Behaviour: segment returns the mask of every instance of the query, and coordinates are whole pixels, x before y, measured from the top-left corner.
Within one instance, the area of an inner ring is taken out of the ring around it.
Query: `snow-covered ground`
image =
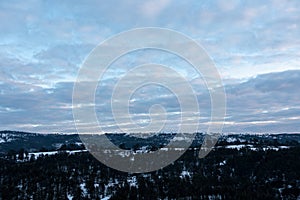
[[[228,145],[224,146],[225,148],[230,149],[236,149],[240,150],[240,149],[248,147],[252,148],[253,146],[254,145],[249,145],[241,144],[239,145]]]
[[[246,140],[238,138],[232,137],[228,137],[226,140],[226,142],[230,143],[237,142],[246,142]]]
[[[10,142],[16,139],[18,137],[16,135],[8,133],[1,133],[0,136],[0,143],[3,143]]]
[[[256,147],[252,146],[254,145],[245,144],[242,144],[238,145],[231,145],[221,146],[218,148],[223,147],[229,149],[235,149],[239,150],[243,148],[248,148],[254,151],[257,151],[261,149],[265,151],[268,150],[275,150],[277,151],[281,149],[287,149],[291,147],[287,146],[272,146]]]
[[[250,148],[251,150],[256,151],[260,149],[264,150],[265,151],[269,150],[273,150],[277,151],[281,149],[288,149],[291,147],[287,146],[276,146],[278,147],[272,146],[269,146],[260,148],[258,147],[254,147]]]
[[[43,156],[48,155],[54,155],[58,153],[58,151],[51,151],[47,152],[40,152],[30,153],[28,154],[30,158],[32,154],[33,155],[36,157],[36,158],[40,156],[41,155],[45,155]],[[87,152],[87,150],[65,150],[67,151],[63,151],[63,152],[71,154],[79,153],[83,152]]]
[[[38,158],[40,156],[44,156],[48,155],[49,156],[54,155],[59,153],[59,151],[49,151],[47,152],[38,152],[28,153],[28,157],[27,160],[28,160],[33,156],[35,157],[33,158]],[[69,154],[73,154],[78,153],[87,152],[87,150],[65,150],[67,151],[62,151]],[[21,161],[27,161],[26,160],[26,156],[24,153],[24,160]],[[17,153],[16,157],[18,158],[19,156]],[[18,160],[20,161],[22,160]]]

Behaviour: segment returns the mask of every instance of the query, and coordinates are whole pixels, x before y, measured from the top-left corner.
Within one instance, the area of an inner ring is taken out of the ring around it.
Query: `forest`
[[[146,200],[161,199],[203,199],[207,200],[216,199],[296,199],[300,199],[300,145],[282,149],[258,149],[254,150],[248,147],[238,148],[215,148],[207,157],[200,159],[196,156],[200,148],[191,148],[179,159],[167,167],[150,173],[138,174],[129,174],[112,169],[102,164],[87,152],[68,153],[64,148],[52,155],[46,155],[42,154],[37,157],[32,156],[25,161],[20,160],[8,153],[0,158],[0,199],[100,199],[107,200],[142,199]]]

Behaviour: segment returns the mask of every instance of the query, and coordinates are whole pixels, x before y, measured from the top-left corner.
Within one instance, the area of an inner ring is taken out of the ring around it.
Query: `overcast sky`
[[[57,132],[72,133],[76,132],[72,113],[72,95],[73,85],[83,60],[96,45],[115,34],[134,28],[145,27],[159,27],[172,29],[183,33],[197,41],[208,53],[215,63],[225,85],[227,100],[227,113],[224,131],[241,133],[250,132],[300,132],[300,1],[288,0],[263,1],[257,0],[241,1],[235,0],[221,1],[174,1],[170,0],[134,1],[49,1],[30,0],[28,1],[0,1],[0,130],[15,130],[41,132]],[[138,58],[142,57],[149,61],[167,65],[172,65],[188,79],[196,89],[201,115],[197,120],[201,125],[199,131],[205,131],[209,120],[210,106],[209,95],[200,79],[189,68],[188,64],[173,55],[149,50],[135,53],[116,62],[108,72],[109,76],[103,83],[103,88],[96,91],[96,101],[99,120],[104,124],[107,132],[116,132],[111,113],[109,92],[124,69],[143,63]],[[180,114],[180,107],[176,98],[163,88],[152,86],[137,91],[132,97],[131,111],[133,115],[132,120],[142,125],[149,122],[147,114],[151,105],[160,104],[164,106],[168,114],[166,128],[162,131],[176,131],[177,119]]]

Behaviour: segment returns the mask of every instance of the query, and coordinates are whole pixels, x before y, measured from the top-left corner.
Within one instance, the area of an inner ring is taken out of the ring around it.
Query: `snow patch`
[[[74,197],[70,194],[67,194],[67,196],[68,200],[72,200],[73,198]]]
[[[137,180],[136,176],[134,176],[127,178],[127,180],[128,184],[132,187],[137,187]]]
[[[222,162],[218,164],[221,166],[222,166],[226,164],[228,162],[225,160]]]
[[[86,184],[85,183],[81,183],[80,186],[80,187],[83,192],[83,193],[85,197],[88,193],[86,188]]]
[[[185,170],[184,169],[181,173],[180,178],[184,179],[182,178],[186,177],[191,177],[191,175],[189,171]]]

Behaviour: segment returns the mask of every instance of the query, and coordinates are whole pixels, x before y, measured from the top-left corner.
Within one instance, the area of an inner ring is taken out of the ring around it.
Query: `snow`
[[[33,154],[36,158],[42,155],[45,155],[43,156],[48,155],[54,155],[58,153],[58,151],[51,151],[49,152],[41,152],[29,153],[29,157],[31,157]]]
[[[249,147],[251,151],[257,151],[261,149],[264,151],[270,150],[274,150],[277,151],[281,149],[287,149],[291,147],[287,146],[271,146],[259,147],[255,147],[252,145],[241,144],[239,145],[228,145],[224,146],[225,148],[230,149],[235,149],[239,150],[243,148]]]
[[[222,166],[226,164],[228,162],[225,160],[222,162],[218,164],[221,166]]]
[[[16,139],[18,136],[14,134],[8,133],[0,133],[0,143],[7,143],[12,141]]]
[[[132,187],[137,187],[137,180],[136,176],[134,176],[127,178],[127,180],[128,184]]]
[[[228,137],[227,139],[226,137],[226,142],[230,143],[237,142],[246,142],[246,140],[239,138],[232,137]]]
[[[113,180],[111,177],[109,181],[108,184],[105,184],[104,188],[105,186],[104,192],[104,196],[107,196],[107,192],[108,188],[113,187],[116,185],[120,184],[119,183],[118,179]]]
[[[151,174],[143,174],[141,175],[145,178],[147,178],[151,177]]]
[[[186,139],[183,137],[174,137],[173,141],[184,141]]]
[[[55,147],[56,148],[60,148],[64,143],[56,143],[52,145]]]
[[[225,140],[229,143],[232,143],[237,141],[237,139],[235,138],[229,137]]]
[[[34,155],[36,158],[40,156],[41,155],[45,155],[43,156],[48,155],[53,155],[58,154],[58,151],[49,151],[47,152],[41,152],[29,153],[29,157],[32,155]],[[65,150],[67,151],[62,151],[70,154],[80,153],[83,152],[87,152],[87,150]]]
[[[184,151],[186,149],[184,148],[174,148],[175,151]]]
[[[167,151],[172,150],[179,151],[183,151],[186,149],[184,148],[177,147],[175,148],[170,148],[164,147],[159,149],[162,151]]]
[[[85,183],[81,183],[80,186],[81,190],[82,190],[84,195],[87,195],[88,193],[86,188],[86,184]]]
[[[260,148],[259,147],[255,147],[249,148],[254,151],[259,151],[257,150],[262,149],[263,151],[272,150],[279,151],[277,150],[284,149],[288,149],[291,147],[287,146],[280,146],[276,147],[272,146],[269,146]]]
[[[211,200],[223,199],[222,198],[222,196],[220,195],[208,195],[208,199]]]
[[[21,190],[22,188],[22,184],[21,183],[17,185],[17,188]]]
[[[134,152],[132,153],[135,154],[140,154],[150,152],[146,149],[140,149],[142,150],[137,150]]]
[[[242,144],[238,145],[226,145],[225,148],[230,149],[238,149],[239,150],[246,147],[251,147],[254,145],[249,145]]]
[[[13,141],[13,138],[3,137],[3,135],[0,139],[0,143],[7,143]]]
[[[74,197],[70,194],[67,194],[67,196],[68,200],[72,200],[73,198]]]
[[[69,150],[64,152],[71,154],[72,154],[84,152],[87,152],[89,150],[73,150],[69,151]]]
[[[180,176],[180,178],[189,177],[191,177],[190,172],[185,170],[183,170]]]
[[[33,158],[38,158],[38,157],[43,155],[44,156],[49,155],[47,156],[55,155],[59,153],[59,151],[50,151],[46,152],[40,152],[28,153],[28,160],[33,156],[35,157]],[[84,152],[87,152],[87,150],[66,150],[68,151],[63,151],[65,152],[70,154],[70,155],[72,154]],[[22,162],[26,161],[25,157],[25,153],[24,155],[24,160],[18,160]],[[19,156],[17,153],[16,158],[20,157]]]
[[[124,158],[125,157],[129,157],[130,156],[130,152],[126,150],[122,150],[118,152],[118,150],[116,150],[114,151],[119,153],[117,154]],[[105,151],[106,151],[106,150],[105,149]],[[109,153],[110,153],[110,152],[109,151]]]
[[[176,136],[171,140],[174,141],[184,141],[189,142],[193,139],[192,138],[186,137]]]

